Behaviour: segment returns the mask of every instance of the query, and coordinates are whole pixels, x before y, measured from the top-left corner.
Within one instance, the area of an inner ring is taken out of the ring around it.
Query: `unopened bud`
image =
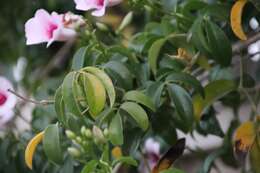
[[[132,22],[133,16],[133,12],[129,12],[124,18],[119,27],[117,31],[117,33],[121,32],[124,28],[125,30],[125,26],[126,27]]]
[[[95,126],[94,125],[92,132],[93,132],[94,140],[97,144],[102,144],[106,142],[106,140],[102,131],[99,127]]]
[[[105,128],[103,132],[105,137],[107,138],[109,136],[109,132],[107,128]]]
[[[87,127],[83,126],[81,128],[81,134],[84,135],[86,130],[86,128]]]
[[[76,137],[75,133],[69,130],[66,130],[65,132],[67,137],[70,139],[75,139]]]
[[[72,147],[70,147],[67,149],[70,155],[74,157],[79,157],[81,155],[80,151],[76,148]]]
[[[82,142],[81,136],[80,138],[79,136],[77,137],[76,138],[77,143],[81,144]]]
[[[92,137],[92,133],[90,129],[86,129],[84,134],[86,134],[84,135],[88,138],[91,138]]]
[[[109,29],[105,24],[98,22],[96,22],[96,25],[98,29],[104,32],[108,31]]]

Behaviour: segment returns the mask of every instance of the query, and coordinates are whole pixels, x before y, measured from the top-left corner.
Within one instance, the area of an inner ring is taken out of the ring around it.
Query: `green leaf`
[[[129,101],[133,101],[141,104],[149,108],[153,111],[155,112],[156,109],[154,104],[150,98],[150,97],[147,96],[143,93],[139,91],[130,91],[125,94],[123,99]]]
[[[208,38],[208,46],[209,44],[211,54],[215,61],[224,66],[226,66],[230,65],[232,57],[232,49],[231,44],[228,38],[221,28],[219,26],[212,22],[208,20],[205,21],[205,26]]]
[[[233,81],[225,80],[219,80],[209,83],[204,89],[205,93],[205,97],[204,99],[199,95],[198,94],[194,95],[193,99],[194,111],[196,119],[199,120],[202,114],[205,110],[207,108],[211,105],[217,100],[224,96],[228,93],[236,89],[236,86],[234,82]]]
[[[224,152],[224,151],[225,150],[221,149],[219,150],[218,150],[209,155],[204,162],[202,167],[199,172],[200,173],[209,173],[210,169],[213,164],[215,159],[221,156]]]
[[[63,156],[62,155],[60,143],[59,130],[57,125],[50,125],[45,129],[44,133],[43,142],[43,147],[44,151],[47,156],[49,160],[57,164],[61,164],[63,160]]]
[[[133,85],[133,82],[132,75],[128,69],[123,63],[116,61],[111,61],[104,65],[104,66],[107,70],[108,68],[110,72],[111,71],[121,78],[121,80],[123,88],[127,89],[131,89]]]
[[[168,169],[160,172],[163,173],[186,173],[183,171],[175,168],[172,168]]]
[[[58,121],[64,125],[66,125],[66,121],[65,110],[64,102],[62,96],[62,88],[60,87],[56,90],[55,97],[55,101],[54,105],[58,120],[60,120]]]
[[[135,103],[131,102],[126,102],[124,103],[120,106],[120,110],[121,109],[125,111],[136,121],[140,128],[141,127],[144,131],[148,129],[149,123],[148,116],[142,107]]]
[[[120,157],[112,162],[112,166],[116,166],[116,164],[120,163],[124,163],[129,165],[136,166],[138,165],[136,161],[136,160],[131,157],[127,157],[123,156],[121,157]]]
[[[206,36],[204,30],[205,29],[204,22],[202,17],[198,17],[194,22],[191,29],[192,36],[191,39],[192,43],[194,44],[197,49],[203,53],[207,53],[206,54],[210,52],[210,49],[208,45]]]
[[[154,104],[156,107],[157,109],[160,106],[161,102],[161,98],[164,87],[164,83],[158,82],[154,82],[154,83],[150,85],[147,89],[147,95],[152,98],[152,100]]]
[[[95,76],[89,73],[83,72],[82,72],[80,76],[80,79],[83,84],[87,102],[89,107],[90,113],[94,119],[103,109],[104,109],[106,101],[106,92],[104,87],[101,81]]]
[[[71,69],[74,70],[78,70],[84,67],[85,56],[87,51],[87,47],[80,47],[82,48],[78,49],[76,53],[74,54],[72,62],[72,66]]]
[[[98,161],[96,160],[92,160],[88,162],[84,167],[81,172],[82,173],[93,173],[95,170],[98,164]]]
[[[169,73],[171,74],[167,76],[166,81],[181,82],[185,84],[192,85],[190,86],[194,87],[194,89],[200,93],[202,97],[205,97],[204,89],[203,88],[198,80],[193,76],[187,73],[181,73],[183,72],[178,73],[172,72],[173,73]]]
[[[189,94],[186,90],[179,86],[175,84],[168,84],[168,88],[169,94],[175,106],[177,112],[187,125],[188,126],[191,128],[192,124],[194,119],[193,110],[192,100]]]
[[[123,133],[123,129],[122,120],[120,114],[117,113],[112,119],[109,125],[109,138],[112,144],[115,145],[122,145],[123,143],[123,137],[124,139]]]
[[[167,38],[162,38],[158,40],[153,43],[148,52],[148,62],[153,73],[156,74],[157,70],[157,65],[158,57],[160,53],[160,51],[163,46],[167,40]]]
[[[74,94],[76,88],[75,85],[76,82],[75,81],[77,76],[77,72],[70,72],[65,78],[62,85],[62,94],[65,105],[67,110],[71,113],[78,116],[82,114],[81,113],[79,105]],[[74,93],[73,91],[74,89]]]
[[[116,95],[114,87],[112,82],[108,75],[102,70],[99,69],[95,67],[87,67],[83,69],[83,70],[88,72],[96,76],[103,84],[105,88],[110,101],[110,106],[111,108],[114,104]]]

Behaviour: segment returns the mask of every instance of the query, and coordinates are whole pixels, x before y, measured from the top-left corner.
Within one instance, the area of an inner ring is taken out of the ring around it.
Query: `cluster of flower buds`
[[[93,126],[92,130],[87,128],[84,126],[83,125],[81,129],[79,135],[77,135],[73,132],[69,130],[66,130],[66,135],[71,141],[72,139],[73,146],[68,148],[68,151],[73,157],[78,158],[80,157],[82,153],[87,152],[88,152],[87,150],[88,146],[92,143],[96,144],[97,146],[101,146],[107,142],[108,135],[108,131],[109,130],[105,129],[102,131],[99,127],[95,126]]]

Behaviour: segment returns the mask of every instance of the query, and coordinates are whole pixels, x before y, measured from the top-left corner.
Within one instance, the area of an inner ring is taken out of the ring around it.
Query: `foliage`
[[[214,159],[227,155],[234,160],[232,148],[234,142],[235,155],[239,158],[230,166],[239,165],[244,168],[246,162],[245,157],[249,153],[252,171],[258,173],[260,128],[257,107],[260,97],[256,86],[259,81],[244,70],[243,63],[248,56],[244,49],[237,52],[231,47],[238,42],[236,35],[252,32],[248,24],[251,17],[259,18],[259,3],[253,0],[248,2],[248,6],[239,7],[242,11],[231,12],[234,1],[211,0],[207,1],[193,0],[186,1],[182,0],[131,0],[125,1],[119,6],[114,7],[103,19],[95,18],[86,13],[81,13],[86,20],[86,25],[78,30],[78,36],[72,50],[66,47],[67,43],[55,43],[48,49],[41,47],[25,47],[23,32],[21,28],[26,19],[33,16],[32,11],[39,7],[63,11],[74,9],[73,2],[58,0],[40,1],[32,5],[27,1],[17,5],[12,13],[16,20],[9,20],[11,0],[0,7],[2,15],[8,17],[0,23],[0,28],[11,28],[0,39],[0,50],[1,61],[5,64],[15,62],[18,57],[25,56],[28,61],[25,78],[16,85],[21,85],[38,100],[52,100],[51,104],[42,101],[34,110],[31,125],[33,134],[40,133],[35,137],[31,134],[14,136],[11,131],[4,139],[0,138],[0,149],[1,153],[0,172],[29,172],[25,165],[23,160],[26,143],[31,139],[25,153],[26,163],[32,168],[31,172],[76,172],[87,173],[91,172],[110,173],[118,169],[122,165],[129,165],[127,172],[138,167],[137,155],[141,153],[140,149],[144,140],[149,136],[157,137],[169,147],[177,142],[177,130],[192,135],[195,130],[204,135],[215,135],[224,139],[223,145],[210,154],[205,160],[199,172],[208,173],[214,165]],[[230,107],[234,113],[234,122],[239,122],[238,112],[240,105],[248,101],[252,108],[251,116],[248,122],[250,127],[246,127],[244,122],[240,127],[231,125],[226,133],[221,128],[220,123],[216,117],[215,103],[220,102],[223,106]],[[234,74],[231,70],[236,64],[238,57],[240,62],[240,74]],[[1,65],[0,73],[10,73],[10,66]],[[174,168],[162,171],[166,173],[180,173],[185,171]],[[118,146],[122,151],[121,155],[117,157],[111,152]],[[115,24],[109,18],[113,15],[122,22]],[[54,54],[58,51],[63,51],[64,46],[66,50],[66,55]],[[22,9],[26,9],[20,15],[16,14]],[[240,20],[235,23],[229,20],[231,15],[231,20]],[[234,133],[235,141],[231,140]],[[14,50],[8,53],[8,49]]]

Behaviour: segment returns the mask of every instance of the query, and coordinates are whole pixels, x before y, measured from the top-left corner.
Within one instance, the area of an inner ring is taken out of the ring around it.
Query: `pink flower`
[[[13,110],[14,106],[15,108],[16,101],[16,97],[8,91],[8,89],[12,89],[13,91],[13,87],[9,80],[8,80],[5,78],[0,76],[0,128],[4,126],[13,116],[14,115]]]
[[[92,15],[97,16],[103,16],[105,13],[106,7],[114,6],[115,5],[119,4],[122,0],[74,0],[74,1],[76,4],[76,9],[86,11],[91,10],[95,10],[92,13]]]
[[[160,143],[156,141],[152,138],[148,138],[145,142],[144,147],[144,154],[145,158],[142,158],[140,165],[138,169],[140,173],[149,173],[149,169],[147,167],[148,165],[150,169],[154,169],[152,168],[156,165],[160,158]],[[146,159],[146,161],[144,160],[142,159]]]
[[[40,43],[47,42],[47,47],[52,43],[55,41],[66,41],[71,39],[75,37],[76,36],[76,32],[75,30],[76,28],[67,27],[66,22],[65,20],[64,22],[64,14],[57,14],[55,11],[50,14],[46,11],[44,9],[40,9],[36,11],[35,16],[27,21],[25,25],[25,29],[27,41],[27,45],[37,44]]]

